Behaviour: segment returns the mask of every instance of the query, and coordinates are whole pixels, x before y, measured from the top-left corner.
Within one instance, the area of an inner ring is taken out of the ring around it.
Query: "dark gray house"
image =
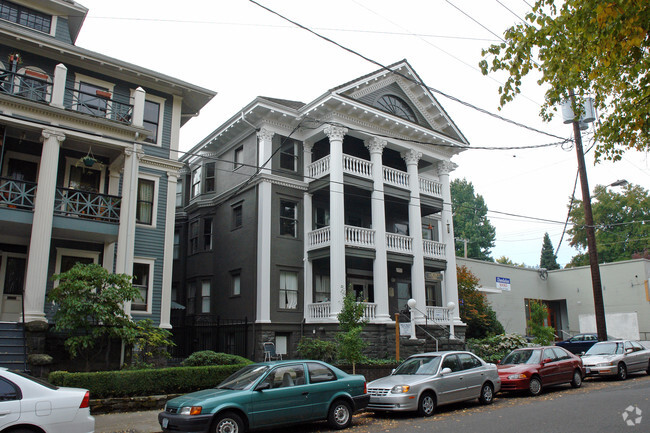
[[[395,314],[403,311],[409,298],[415,299],[419,323],[446,329],[452,337],[463,338],[464,328],[459,319],[449,175],[455,166],[450,159],[469,145],[465,138],[406,60],[336,87],[309,103],[262,97],[256,98],[182,157],[185,172],[178,184],[172,300],[178,306],[171,321],[189,351],[200,349],[232,350],[259,359],[263,341],[274,341],[279,352],[293,356],[301,336],[332,338],[345,291],[353,291],[359,302],[363,301],[376,356],[385,356],[394,342]]]

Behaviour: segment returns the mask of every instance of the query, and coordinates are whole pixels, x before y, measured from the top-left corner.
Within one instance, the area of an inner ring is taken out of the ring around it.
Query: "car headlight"
[[[513,374],[508,376],[508,379],[512,380],[517,379],[525,379],[528,377],[524,374]]]
[[[181,415],[197,415],[201,414],[202,408],[201,406],[193,406],[189,407],[181,407],[178,413]]]
[[[391,393],[405,393],[409,392],[410,388],[410,386],[408,385],[398,385],[396,386],[395,386],[391,389]]]
[[[613,366],[614,364],[614,362],[601,362],[603,363],[598,363],[597,366]]]

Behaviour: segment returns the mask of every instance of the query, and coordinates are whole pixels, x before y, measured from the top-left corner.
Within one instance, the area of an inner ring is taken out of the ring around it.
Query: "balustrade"
[[[4,205],[10,208],[25,209],[34,209],[34,202],[37,185],[36,183],[17,180],[9,178],[0,177],[0,205]]]
[[[408,189],[409,185],[409,177],[408,173],[388,167],[383,167],[383,177],[386,184],[392,185],[404,189]]]
[[[312,249],[324,247],[329,245],[331,241],[331,234],[330,227],[328,226],[308,233],[308,249]]]
[[[0,69],[0,93],[4,93],[30,100],[40,102],[49,103],[51,96],[51,87],[52,83],[48,81],[48,75],[35,71],[27,70],[22,74],[3,69]]]
[[[386,233],[386,250],[392,252],[412,254],[413,249],[412,244],[413,241],[411,237],[403,235],[391,233]]]
[[[430,258],[441,259],[445,259],[445,245],[444,243],[428,240],[423,240],[423,249],[424,257]]]
[[[428,320],[438,323],[448,323],[450,319],[450,313],[449,315],[450,310],[445,307],[437,306],[426,306],[426,316]]]
[[[330,155],[320,159],[312,163],[307,166],[307,175],[310,180],[318,179],[329,174],[330,170]]]
[[[55,202],[54,213],[58,215],[71,216],[76,216],[84,218],[89,218],[101,221],[119,223],[120,207],[121,197],[57,187]]]
[[[375,234],[374,230],[360,227],[345,225],[345,244],[350,246],[374,248],[375,244]]]
[[[343,171],[346,173],[359,176],[365,178],[372,179],[372,164],[370,161],[360,158],[344,154],[343,157]]]

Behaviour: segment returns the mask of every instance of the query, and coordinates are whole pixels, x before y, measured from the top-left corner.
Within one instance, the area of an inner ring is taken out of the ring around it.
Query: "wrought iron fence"
[[[28,209],[33,209],[36,189],[37,185],[36,183],[17,180],[15,179],[0,177],[0,205],[4,205],[11,208]]]
[[[75,216],[94,219],[102,221],[115,223],[119,222],[121,198],[120,197],[65,188],[57,187],[55,202],[54,213],[58,215],[71,216]]]
[[[133,105],[127,103],[119,102],[112,98],[112,93],[97,90],[95,93],[87,92],[72,88],[66,88],[66,101],[71,101],[72,109],[84,113],[97,117],[106,118],[123,123],[130,123],[133,115]]]
[[[196,316],[172,319],[172,328],[173,340],[176,346],[171,349],[172,358],[177,359],[185,358],[197,351],[208,350],[242,356],[248,358],[248,337],[249,323],[247,318],[239,319],[223,319],[219,316]]]
[[[21,74],[0,68],[0,93],[4,93],[34,101],[46,103],[50,103],[51,93],[51,84],[48,80],[48,76],[42,73],[28,70]]]

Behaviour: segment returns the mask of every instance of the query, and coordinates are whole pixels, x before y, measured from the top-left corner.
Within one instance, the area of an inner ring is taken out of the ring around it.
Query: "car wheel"
[[[646,370],[646,373],[650,375],[650,359],[648,365],[648,366]]]
[[[426,392],[421,395],[418,404],[418,415],[428,417],[433,415],[435,411],[436,403],[435,397],[431,392]]]
[[[529,386],[529,392],[532,396],[536,396],[540,394],[542,390],[542,384],[540,378],[536,376],[535,376],[530,379]]]
[[[343,429],[348,427],[351,423],[352,418],[352,414],[351,407],[349,403],[343,400],[336,400],[331,406],[329,410],[328,417],[328,422],[331,427],[335,429]]]
[[[574,372],[572,381],[570,383],[573,388],[577,388],[581,387],[582,383],[582,374],[580,370],[576,369]]]
[[[479,398],[479,402],[484,405],[487,405],[492,403],[494,399],[494,393],[493,386],[489,383],[485,383],[482,388],[481,391]]]
[[[619,363],[618,366],[617,375],[617,379],[620,380],[625,380],[627,377],[627,369],[624,363]]]
[[[245,433],[245,428],[244,423],[240,416],[232,412],[225,412],[217,416],[213,424],[213,433]]]

